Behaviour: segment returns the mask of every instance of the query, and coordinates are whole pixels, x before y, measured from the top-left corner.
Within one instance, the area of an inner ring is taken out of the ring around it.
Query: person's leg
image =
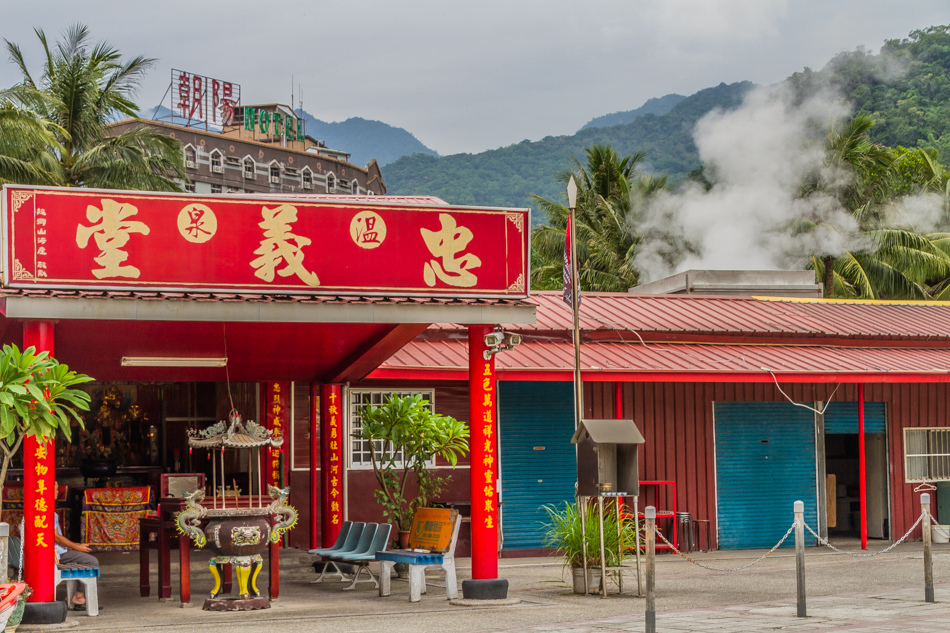
[[[67,550],[60,558],[59,563],[65,565],[72,565],[86,567],[99,567],[99,563],[96,557],[91,554],[74,550]],[[78,582],[76,591],[71,600],[67,595],[67,603],[71,603],[77,605],[85,604],[84,586]]]

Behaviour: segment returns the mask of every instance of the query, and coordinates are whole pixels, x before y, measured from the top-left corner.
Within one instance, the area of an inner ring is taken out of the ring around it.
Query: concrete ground
[[[624,594],[605,598],[574,595],[560,558],[501,559],[499,575],[510,580],[510,596],[523,600],[516,606],[458,607],[447,603],[441,573],[430,573],[429,593],[418,604],[408,602],[408,583],[393,579],[393,596],[380,598],[371,583],[344,593],[342,583],[310,584],[314,576],[309,556],[296,550],[283,550],[280,597],[269,610],[241,613],[213,613],[200,609],[212,580],[203,563],[208,554],[195,551],[192,562],[192,606],[183,609],[177,597],[177,565],[173,563],[173,599],[163,602],[156,597],[153,551],[152,598],[139,597],[138,554],[101,553],[100,616],[93,618],[79,612],[70,612],[68,622],[75,631],[240,631],[244,633],[386,631],[392,633],[440,631],[644,631],[645,599],[637,597],[635,576],[629,575]],[[887,554],[871,559],[855,559],[814,547],[805,552],[809,618],[796,618],[794,550],[782,549],[753,568],[738,572],[710,572],[671,554],[657,555],[657,631],[810,631],[817,630],[886,631],[909,630],[950,632],[950,545],[934,545],[934,570],[937,604],[924,603],[922,544],[906,543]],[[762,550],[692,553],[698,562],[721,568],[739,567],[764,554]],[[459,581],[470,576],[470,560],[459,559]],[[881,550],[885,544],[871,542],[869,552]],[[859,551],[852,541],[844,549]],[[263,572],[259,585],[266,586]]]

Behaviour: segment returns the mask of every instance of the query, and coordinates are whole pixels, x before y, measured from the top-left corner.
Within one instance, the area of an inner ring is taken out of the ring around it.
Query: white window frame
[[[904,428],[904,471],[905,483],[950,481],[950,427],[919,427],[919,428]]]
[[[369,449],[364,440],[358,439],[352,435],[361,429],[361,419],[357,411],[366,404],[381,406],[390,395],[407,396],[421,395],[425,399],[429,401],[430,410],[435,411],[434,389],[356,389],[350,388],[346,394],[348,426],[349,431],[347,445],[347,460],[349,469],[362,470],[372,469]],[[428,461],[428,466],[435,466],[435,459]],[[382,443],[378,442],[377,451],[382,450]]]
[[[209,153],[210,171],[213,173],[224,173],[224,155],[220,150],[214,149]]]

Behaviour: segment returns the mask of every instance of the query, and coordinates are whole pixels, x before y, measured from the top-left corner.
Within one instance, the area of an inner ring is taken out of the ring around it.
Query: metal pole
[[[571,270],[573,329],[574,359],[575,407],[575,429],[581,424],[583,410],[583,400],[581,370],[579,312],[579,278],[577,262],[577,245],[576,212],[575,207],[570,207],[570,224]]]
[[[797,597],[797,617],[806,617],[806,596],[805,579],[804,556],[805,552],[804,547],[804,505],[803,501],[794,501],[795,533],[796,559]]]
[[[586,507],[587,497],[583,496],[578,496],[578,504],[580,512],[580,516],[582,537],[582,550],[584,582],[584,592],[585,596],[589,594],[588,571],[587,557],[588,557],[587,551],[586,528],[587,509]]]
[[[606,563],[605,548],[604,525],[604,519],[603,510],[604,498],[602,495],[598,497],[598,515],[600,555],[601,571],[601,591],[602,597],[606,597],[607,593],[606,586]]]
[[[634,519],[636,553],[637,577],[637,593],[638,597],[642,595],[641,562],[641,546],[639,530],[638,503],[638,496],[634,496],[634,511],[633,513]]]
[[[623,525],[621,508],[623,497],[618,495],[615,500],[617,527],[618,547],[618,566],[622,568],[624,559],[623,542],[622,535]],[[621,569],[617,573],[619,590],[619,594],[623,594],[623,569]]]
[[[656,508],[648,505],[645,509],[646,535],[646,601],[645,624],[645,633],[656,633],[655,583],[655,555],[656,533]]]
[[[923,493],[921,496],[921,512],[923,513],[922,526],[922,535],[924,547],[924,571],[925,593],[925,601],[931,603],[935,602],[933,579],[932,550],[930,512],[931,503],[929,493]]]
[[[868,537],[867,522],[866,466],[865,421],[864,390],[864,384],[858,384],[858,410],[859,432],[859,483],[860,505],[860,518],[861,540],[862,550],[866,550]]]

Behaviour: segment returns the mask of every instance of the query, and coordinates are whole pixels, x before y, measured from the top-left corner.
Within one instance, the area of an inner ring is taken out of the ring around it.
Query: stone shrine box
[[[622,493],[635,496],[639,496],[638,453],[638,446],[646,441],[632,420],[606,419],[584,419],[572,438],[572,443],[577,444],[577,495],[590,497],[597,496],[602,492]],[[610,484],[610,489],[601,488],[601,484]]]

